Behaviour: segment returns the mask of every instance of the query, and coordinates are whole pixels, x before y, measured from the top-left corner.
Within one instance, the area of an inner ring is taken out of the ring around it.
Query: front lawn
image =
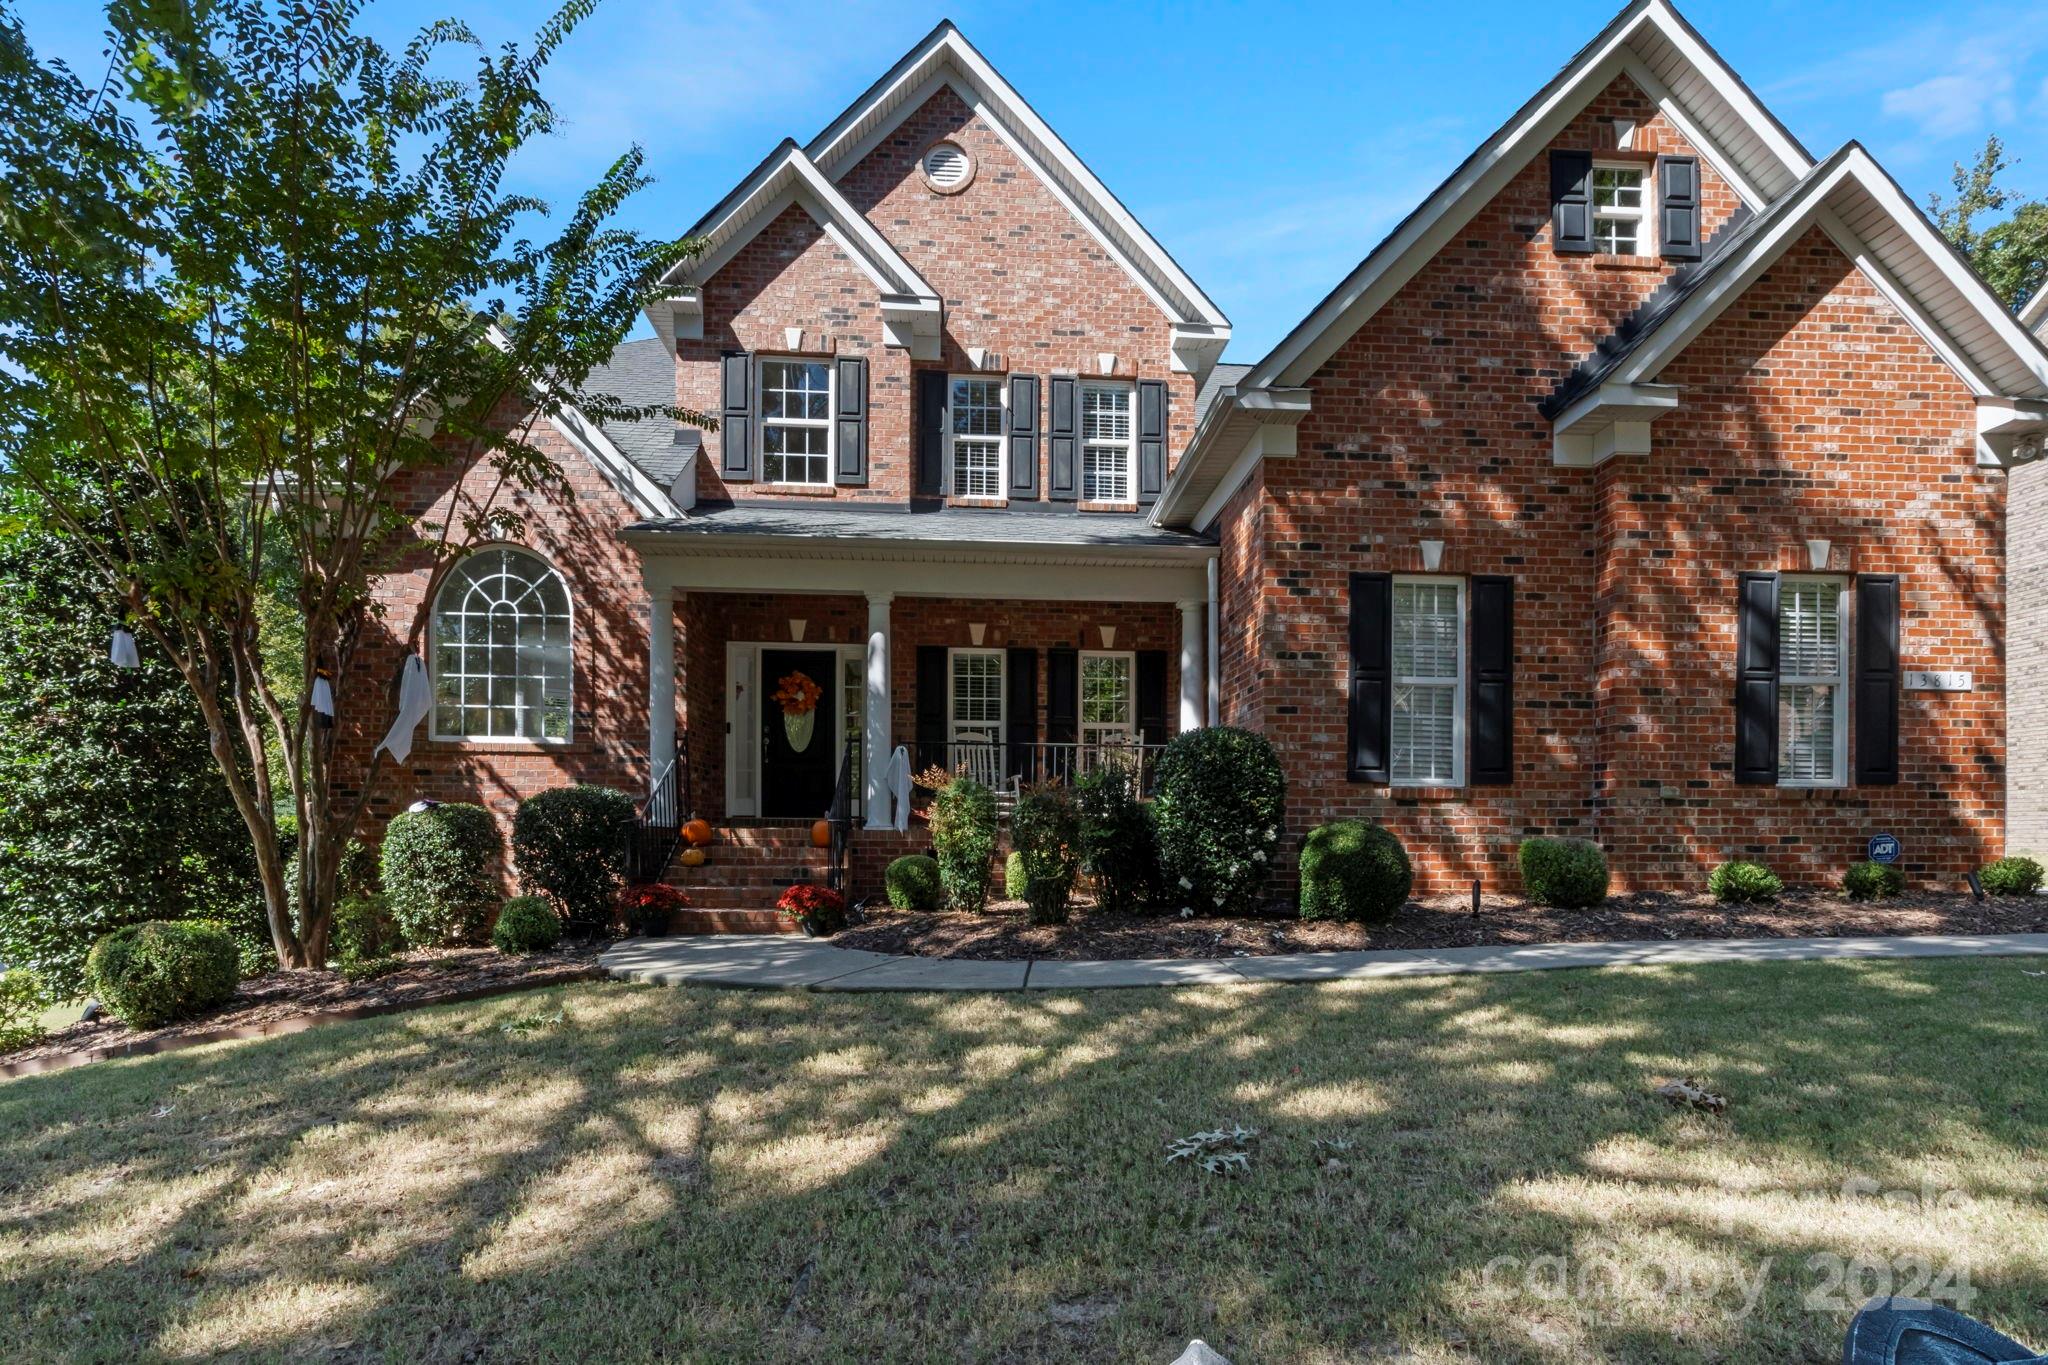
[[[497,1360],[1167,1360],[1200,1335],[1238,1361],[1833,1361],[1854,1300],[1942,1270],[1976,1293],[1973,1312],[2048,1346],[2048,1066],[2039,1047],[2048,989],[2028,958],[1547,973],[1331,985],[1030,996],[842,996],[582,985],[0,1084],[0,1358],[114,1360],[242,1355]],[[1233,1179],[1164,1160],[1170,1140],[1237,1122],[1254,1129],[1247,1172]],[[1648,1087],[1687,1074],[1731,1100],[1725,1117],[1669,1109]]]

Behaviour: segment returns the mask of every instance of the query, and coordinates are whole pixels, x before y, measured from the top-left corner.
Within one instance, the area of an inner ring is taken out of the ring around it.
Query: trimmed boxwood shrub
[[[1894,866],[1866,861],[1852,864],[1843,875],[1843,891],[1852,900],[1882,899],[1900,894],[1905,888],[1905,879],[1902,872]]]
[[[957,911],[980,912],[986,908],[998,838],[997,810],[993,793],[986,785],[967,777],[955,777],[936,793],[929,824],[947,902]]]
[[[1071,791],[1063,785],[1043,785],[1021,795],[1011,817],[1011,834],[1023,863],[1026,881],[1025,896],[1028,920],[1036,924],[1063,924],[1068,917],[1071,891],[1080,865],[1080,823]]]
[[[889,904],[895,909],[926,911],[937,910],[942,902],[943,892],[938,863],[932,858],[919,853],[900,857],[891,862],[885,870],[885,888]]]
[[[512,851],[514,867],[524,893],[544,896],[557,911],[565,927],[584,934],[600,931],[609,926],[616,897],[627,875],[628,850],[638,825],[634,799],[616,790],[587,784],[548,790],[525,800],[519,807],[513,824]]]
[[[1742,860],[1731,860],[1716,867],[1709,875],[1708,890],[1717,901],[1740,903],[1764,902],[1773,900],[1784,890],[1782,881],[1760,863]]]
[[[478,942],[484,935],[500,896],[491,863],[502,847],[496,824],[482,806],[452,803],[398,815],[389,824],[382,847],[381,873],[389,908],[405,941],[417,947],[439,947]]]
[[[234,993],[240,978],[237,946],[233,937],[222,925],[208,921],[157,921],[124,927],[101,938],[90,951],[85,969],[91,993],[117,1018],[134,1029],[148,1029],[193,1016],[225,1004]]]
[[[360,964],[391,957],[405,946],[386,899],[381,893],[352,894],[340,900],[336,906],[331,937],[332,956],[341,964]]]
[[[1526,894],[1535,904],[1563,908],[1586,908],[1599,905],[1606,899],[1610,877],[1604,854],[1597,845],[1582,839],[1535,838],[1526,839],[1519,848],[1518,860]]]
[[[1299,860],[1301,917],[1305,919],[1326,919],[1380,923],[1390,920],[1407,900],[1413,883],[1411,862],[1398,838],[1380,826],[1362,821],[1349,820],[1330,823],[1313,830],[1306,839]]]
[[[2006,896],[2032,894],[2041,886],[2044,874],[2041,864],[2032,858],[2016,856],[1999,859],[1979,871],[1979,882],[1988,895]]]
[[[1123,767],[1109,765],[1082,776],[1075,786],[1075,802],[1079,815],[1082,865],[1095,881],[1099,909],[1112,913],[1134,913],[1147,907],[1157,895],[1158,875],[1158,838],[1152,810],[1140,797],[1136,774]]]
[[[500,910],[490,938],[494,947],[504,954],[528,954],[551,948],[559,941],[562,933],[561,921],[547,901],[537,896],[519,896],[506,901]]]
[[[1271,744],[1261,735],[1228,726],[1186,731],[1169,744],[1157,759],[1154,811],[1165,904],[1194,908],[1204,913],[1243,914],[1255,909],[1283,835],[1285,778]]]
[[[1028,886],[1028,877],[1022,853],[1012,851],[1005,860],[1005,870],[1004,885],[1006,899],[1013,901],[1021,901],[1025,899]]]

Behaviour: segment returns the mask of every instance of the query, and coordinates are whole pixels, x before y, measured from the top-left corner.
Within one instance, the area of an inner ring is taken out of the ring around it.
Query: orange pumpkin
[[[683,866],[692,867],[703,866],[707,860],[707,855],[702,847],[692,847],[683,851],[679,858]]]
[[[701,818],[694,818],[684,824],[682,831],[684,837],[691,845],[700,847],[711,843],[715,835],[709,822]]]
[[[814,847],[825,848],[830,847],[832,830],[831,822],[825,819],[821,819],[814,822],[811,832],[811,840]]]

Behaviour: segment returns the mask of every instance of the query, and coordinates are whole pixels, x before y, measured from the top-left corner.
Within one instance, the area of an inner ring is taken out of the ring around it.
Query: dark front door
[[[827,815],[837,775],[838,654],[829,650],[784,649],[763,651],[759,692],[763,698],[761,711],[762,801],[762,815],[816,819]],[[785,702],[799,694],[816,698],[807,717],[786,715]]]

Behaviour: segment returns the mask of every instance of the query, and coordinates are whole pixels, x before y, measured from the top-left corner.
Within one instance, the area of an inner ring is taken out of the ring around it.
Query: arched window
[[[434,735],[443,738],[508,738],[564,740],[570,737],[571,695],[571,605],[566,585],[558,572],[536,556],[517,548],[495,547],[472,553],[451,571],[437,596],[433,617],[435,649]]]

